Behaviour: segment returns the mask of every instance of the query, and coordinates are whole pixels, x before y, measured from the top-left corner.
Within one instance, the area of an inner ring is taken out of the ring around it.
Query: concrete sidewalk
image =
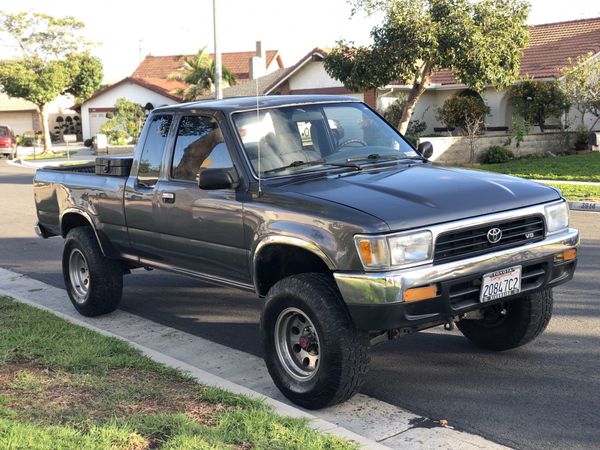
[[[364,448],[426,449],[433,448],[458,449],[495,449],[506,448],[479,436],[456,430],[449,426],[442,426],[439,419],[435,421],[364,395],[358,395],[346,403],[322,410],[309,412],[298,408],[288,402],[274,386],[261,358],[176,330],[119,310],[109,315],[97,318],[88,318],[78,315],[70,303],[65,291],[8,270],[0,269],[0,294],[10,296],[18,300],[50,311],[72,322],[124,340],[141,350],[152,359],[188,372],[202,383],[216,386],[238,393],[262,399],[281,415],[308,418],[315,429],[357,441]]]

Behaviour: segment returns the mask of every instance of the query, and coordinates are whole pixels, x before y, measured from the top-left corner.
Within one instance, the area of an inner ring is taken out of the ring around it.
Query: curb
[[[577,211],[600,212],[600,202],[590,202],[572,201],[567,202],[571,211]]]

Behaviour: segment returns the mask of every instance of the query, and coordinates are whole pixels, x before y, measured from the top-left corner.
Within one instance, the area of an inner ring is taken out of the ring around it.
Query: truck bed
[[[55,168],[46,168],[38,169],[34,178],[34,194],[37,210],[39,224],[51,235],[61,235],[61,217],[73,209],[82,210],[88,214],[98,230],[106,230],[113,227],[125,228],[125,221],[123,203],[124,188],[128,177],[119,177],[103,175],[97,175],[93,164]]]

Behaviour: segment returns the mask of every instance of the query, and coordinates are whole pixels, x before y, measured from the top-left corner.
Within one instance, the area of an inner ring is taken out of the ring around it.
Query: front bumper
[[[334,277],[357,328],[365,330],[385,330],[403,328],[420,329],[449,321],[452,317],[483,307],[479,300],[479,288],[483,274],[517,265],[523,266],[522,287],[520,295],[485,303],[485,306],[514,299],[521,295],[552,287],[570,280],[575,270],[576,260],[555,264],[554,256],[566,250],[579,246],[579,232],[570,228],[563,232],[547,237],[542,241],[466,259],[437,265],[432,264],[389,272],[373,273],[334,272]],[[432,299],[409,303],[403,301],[405,291],[411,288],[424,286],[437,283],[440,287],[440,295]]]

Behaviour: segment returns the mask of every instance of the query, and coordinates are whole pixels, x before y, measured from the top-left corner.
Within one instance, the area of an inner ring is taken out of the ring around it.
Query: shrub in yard
[[[506,147],[500,146],[491,146],[485,153],[483,157],[483,162],[487,164],[504,163],[514,159],[514,155],[512,151]]]
[[[509,93],[515,112],[528,123],[539,126],[541,132],[544,132],[547,119],[554,118],[560,118],[563,114],[569,110],[570,105],[569,100],[555,81],[532,80],[527,79],[509,87]]]

